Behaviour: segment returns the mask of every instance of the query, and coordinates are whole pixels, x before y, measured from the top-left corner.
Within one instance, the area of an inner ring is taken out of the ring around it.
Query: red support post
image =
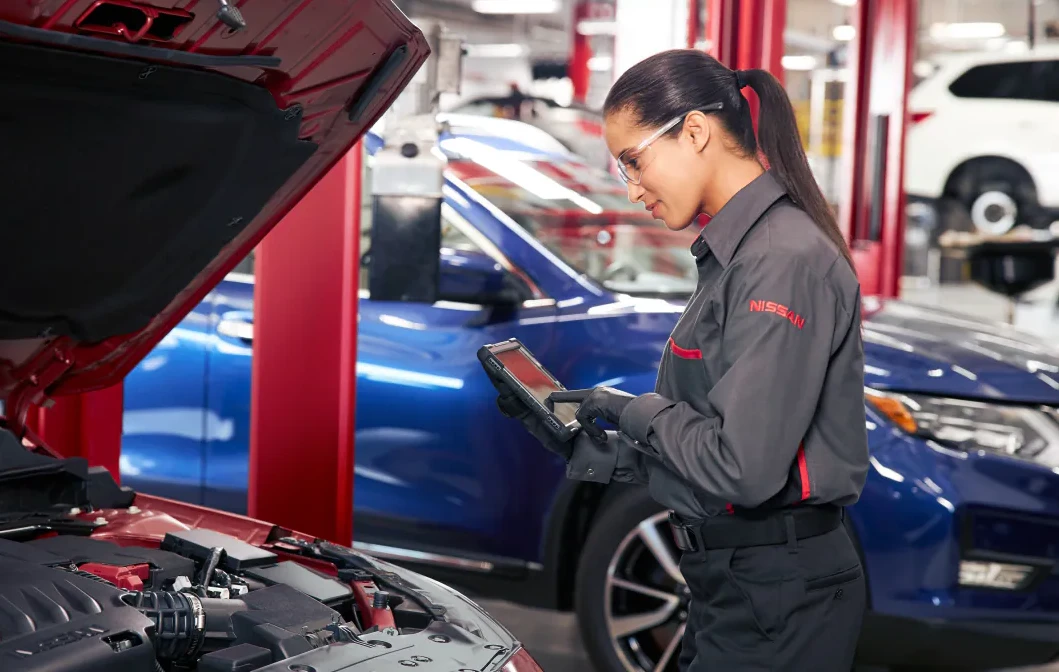
[[[758,67],[770,71],[782,84],[785,80],[782,62],[785,51],[785,31],[787,19],[787,0],[761,0],[762,8],[762,43],[760,59]]]
[[[573,26],[574,27],[571,50],[571,54],[568,65],[568,75],[571,81],[573,92],[573,100],[581,104],[586,101],[590,83],[591,72],[589,68],[589,61],[592,56],[590,37],[577,31],[577,27],[580,22],[590,16],[590,1],[582,0],[575,5]]]
[[[710,0],[708,17],[711,54],[732,69],[767,69],[782,82],[784,78],[782,63],[785,45],[784,34],[786,23],[786,0],[744,0],[737,2],[730,0]],[[744,91],[751,107],[751,114],[756,126],[758,107],[757,96],[750,90]]]
[[[48,408],[33,408],[27,416],[27,426],[50,448],[65,457],[84,457],[91,466],[102,466],[108,469],[116,481],[120,482],[120,463],[123,411],[123,384],[118,384],[105,389],[79,395],[56,397]]]
[[[734,56],[737,43],[737,5],[736,0],[708,0],[707,25],[707,34],[710,44],[710,54],[730,67],[737,61]]]
[[[355,386],[360,234],[362,148],[359,142],[309,193],[265,239],[258,249],[255,266],[256,274],[248,504],[250,515],[348,546],[352,538],[355,415]]]
[[[701,18],[703,0],[688,0],[687,34],[686,41],[686,45],[688,49],[693,49],[699,40],[702,33]]]
[[[918,5],[917,0],[860,0],[855,11],[855,38],[850,47],[851,80],[848,84],[843,143],[846,148],[843,174],[845,178],[839,224],[850,239],[864,294],[894,297],[899,294],[903,262],[905,221],[904,152],[907,127],[907,99],[911,87]]]

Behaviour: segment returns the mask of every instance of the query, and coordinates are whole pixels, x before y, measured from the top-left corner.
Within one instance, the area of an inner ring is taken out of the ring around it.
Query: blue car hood
[[[934,307],[921,306],[896,300],[865,299],[863,304],[866,365],[866,384],[873,388],[906,391],[975,399],[1059,405],[1059,350],[1037,338],[1003,324],[985,322]]]

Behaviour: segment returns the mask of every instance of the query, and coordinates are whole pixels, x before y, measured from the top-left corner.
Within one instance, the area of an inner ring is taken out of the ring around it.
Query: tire
[[[1029,174],[1019,165],[1011,161],[999,159],[976,159],[958,168],[949,179],[945,195],[939,209],[940,225],[939,230],[972,231],[989,235],[1003,235],[1018,225],[1026,224],[1037,229],[1048,225],[1038,204],[1035,187]]]
[[[574,600],[583,642],[596,672],[650,672],[664,656],[669,660],[665,670],[676,671],[680,647],[674,636],[683,632],[689,596],[676,564],[680,556],[669,534],[666,511],[650,498],[645,487],[626,487],[607,497],[593,523],[578,565]],[[612,636],[612,629],[630,629],[638,616],[640,624],[658,621],[657,625],[619,637]],[[629,647],[630,641],[636,641],[637,647]]]

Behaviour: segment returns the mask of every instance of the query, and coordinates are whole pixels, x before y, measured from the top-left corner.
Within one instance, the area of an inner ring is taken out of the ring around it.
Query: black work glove
[[[498,392],[497,405],[502,414],[507,417],[519,420],[530,434],[534,436],[545,448],[568,461],[573,451],[573,440],[564,442],[559,440],[515,393],[511,390],[503,380],[490,375],[490,380]]]
[[[602,419],[617,427],[621,415],[626,407],[636,396],[610,387],[603,386],[585,390],[576,390],[553,393],[549,398],[549,402],[557,402],[578,401],[580,405],[575,415],[585,432],[598,443],[605,443],[607,439],[605,431],[596,425],[596,419]]]

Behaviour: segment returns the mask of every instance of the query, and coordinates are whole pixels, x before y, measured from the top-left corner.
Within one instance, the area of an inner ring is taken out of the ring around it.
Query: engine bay
[[[143,496],[118,486],[105,470],[90,470],[81,458],[59,459],[25,450],[10,433],[0,430],[0,639],[0,669],[5,671],[134,672],[336,672],[347,669],[394,670],[416,667],[429,670],[496,670],[519,648],[511,635],[459,594],[418,575],[371,559],[342,546],[234,515]],[[225,532],[192,525],[211,516]],[[195,508],[195,518],[176,518],[186,508]],[[243,525],[251,531],[236,537]]]
[[[205,672],[229,672],[259,669],[331,643],[348,642],[371,648],[374,644],[360,637],[369,630],[379,632],[379,623],[365,629],[357,599],[374,607],[373,614],[390,612],[389,617],[376,618],[385,629],[394,627],[389,594],[376,590],[370,576],[351,572],[348,584],[229,537],[203,530],[192,530],[187,533],[167,534],[161,549],[123,548],[111,542],[76,536],[52,536],[21,542],[0,539],[0,655],[7,660],[3,669],[36,670],[40,653],[61,651],[61,663],[51,654],[49,668],[98,672],[115,669],[115,652],[122,658],[120,669],[154,671],[156,662],[164,669],[195,669]],[[197,537],[206,537],[213,546],[202,545]],[[235,548],[230,556],[224,544]]]

